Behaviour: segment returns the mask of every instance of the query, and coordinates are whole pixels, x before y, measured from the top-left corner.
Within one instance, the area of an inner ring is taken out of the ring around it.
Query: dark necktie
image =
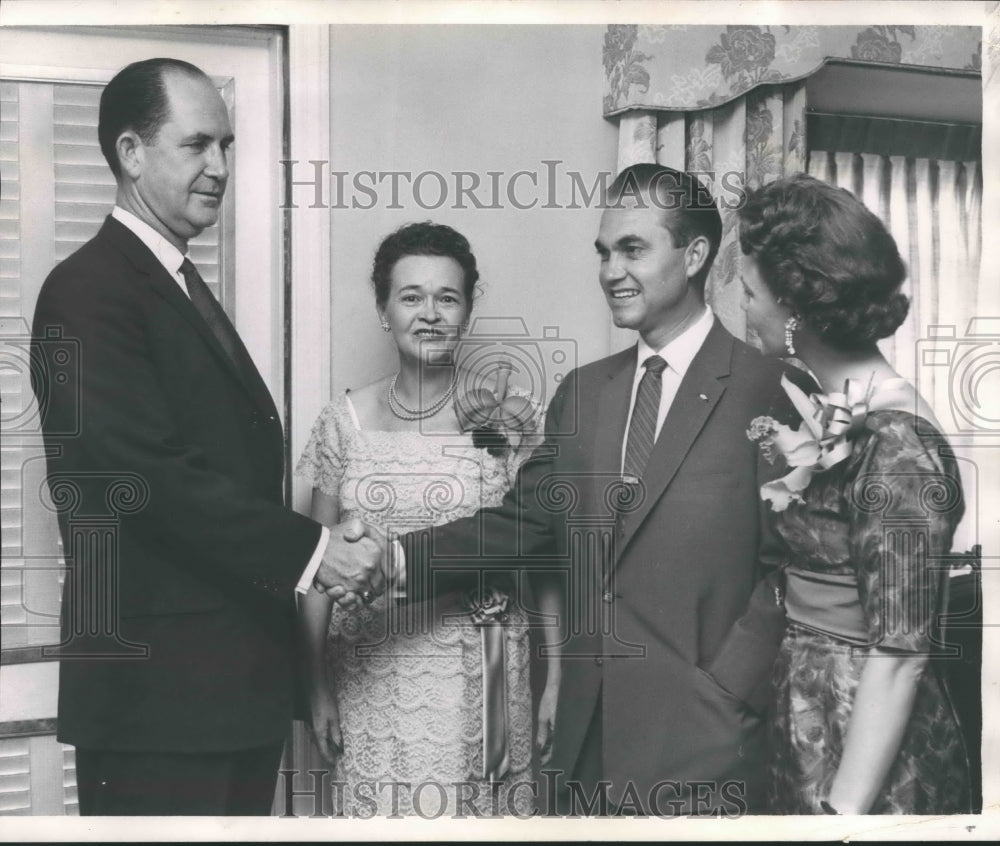
[[[641,479],[655,441],[656,427],[662,389],[662,373],[668,364],[659,356],[654,354],[644,361],[645,372],[639,384],[629,428],[623,471],[623,475],[627,478]]]
[[[220,304],[215,298],[191,261],[185,257],[179,271],[184,277],[191,302],[204,320],[226,353],[238,368],[245,369],[250,363],[249,356],[235,329]]]

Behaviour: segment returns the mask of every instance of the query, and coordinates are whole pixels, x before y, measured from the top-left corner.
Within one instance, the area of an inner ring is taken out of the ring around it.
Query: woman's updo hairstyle
[[[882,222],[849,192],[801,173],[773,182],[750,193],[744,206],[739,211],[741,249],[756,260],[762,280],[773,294],[795,312],[808,327],[827,344],[840,349],[865,348],[894,333],[908,314],[909,300],[900,290],[907,273],[894,240]]]
[[[450,257],[458,263],[464,272],[464,293],[471,308],[479,275],[475,257],[471,251],[469,241],[456,230],[446,225],[426,221],[405,225],[385,238],[380,245],[375,255],[371,279],[374,287],[376,302],[379,308],[385,308],[390,293],[392,269],[401,258],[414,255]]]

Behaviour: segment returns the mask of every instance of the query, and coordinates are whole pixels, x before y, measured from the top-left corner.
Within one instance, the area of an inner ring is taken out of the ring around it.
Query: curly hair
[[[900,291],[907,272],[893,238],[880,220],[849,192],[801,173],[770,183],[749,194],[746,203],[739,211],[741,249],[756,260],[762,280],[774,296],[790,307],[826,344],[841,349],[865,348],[894,333],[906,317],[910,299]]]
[[[374,288],[377,306],[385,308],[391,289],[391,274],[396,262],[407,256],[442,256],[451,258],[459,264],[464,274],[464,293],[471,306],[479,276],[476,259],[471,250],[469,242],[461,233],[446,225],[426,221],[404,225],[383,240],[375,254],[371,279]]]

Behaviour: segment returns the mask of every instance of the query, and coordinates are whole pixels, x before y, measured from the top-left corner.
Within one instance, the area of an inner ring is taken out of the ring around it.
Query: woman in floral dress
[[[906,316],[909,301],[900,291],[906,272],[894,242],[882,223],[848,192],[800,174],[762,187],[740,211],[746,320],[767,354],[795,356],[812,372],[824,394],[807,397],[790,384],[785,388],[804,421],[795,431],[764,417],[753,420],[748,434],[761,445],[767,459],[786,462],[789,474],[761,489],[774,512],[775,525],[789,548],[785,602],[789,623],[774,671],[775,699],[771,722],[770,802],[773,813],[938,814],[968,811],[967,759],[957,721],[934,654],[934,622],[942,604],[939,556],[947,554],[964,508],[958,471],[929,407],[878,351],[876,340],[892,335]]]
[[[371,604],[344,609],[314,589],[305,597],[301,612],[311,683],[311,722],[318,749],[334,765],[332,795],[336,812],[352,816],[419,814],[423,816],[530,814],[534,806],[531,786],[532,730],[528,635],[525,613],[518,607],[516,573],[513,581],[484,576],[478,589],[414,605],[395,602],[391,589]],[[505,372],[491,376],[455,368],[455,351],[471,313],[478,273],[467,239],[448,226],[422,223],[406,226],[384,239],[375,257],[372,277],[379,320],[399,351],[399,372],[336,398],[320,415],[296,471],[314,484],[313,517],[329,526],[356,516],[385,530],[404,531],[446,523],[501,502],[538,430],[538,409],[525,392],[507,387]],[[558,664],[554,656],[539,716],[539,746],[546,745],[557,696]]]

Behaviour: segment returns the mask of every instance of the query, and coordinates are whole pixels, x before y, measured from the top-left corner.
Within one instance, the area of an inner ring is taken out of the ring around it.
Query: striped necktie
[[[639,384],[629,428],[623,471],[624,478],[641,479],[655,441],[657,420],[662,390],[662,374],[667,365],[663,358],[654,354],[644,361],[645,372]]]

